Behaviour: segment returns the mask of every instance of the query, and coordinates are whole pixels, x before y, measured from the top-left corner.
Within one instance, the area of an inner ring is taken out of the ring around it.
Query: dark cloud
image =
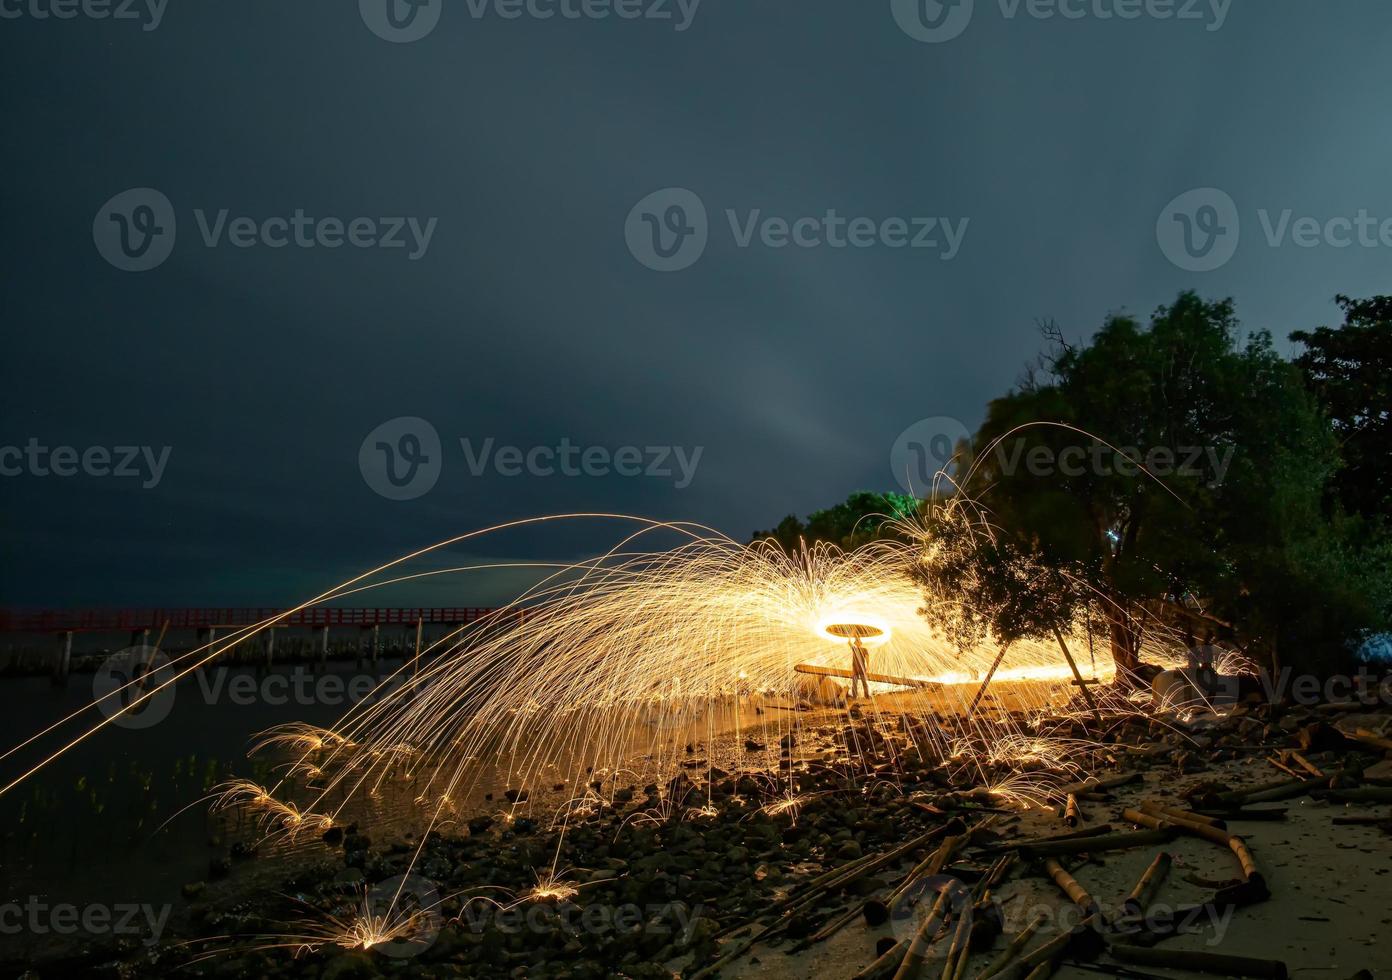
[[[968,32],[946,44],[920,44],[898,29],[886,3],[704,1],[685,31],[657,21],[472,18],[469,2],[448,0],[436,29],[418,42],[392,45],[367,30],[353,3],[175,3],[153,31],[119,20],[13,18],[0,23],[6,130],[4,185],[5,350],[0,445],[171,446],[170,462],[156,488],[113,477],[5,476],[0,590],[6,603],[283,602],[434,539],[497,521],[548,512],[606,510],[703,521],[737,536],[863,488],[894,488],[888,452],[903,428],[929,415],[975,421],[1039,347],[1033,321],[1050,316],[1078,336],[1122,306],[1143,314],[1187,287],[1236,298],[1246,324],[1286,331],[1333,320],[1332,294],[1386,292],[1389,248],[1268,247],[1256,212],[1392,217],[1384,116],[1392,10],[1372,3],[1235,2],[1220,31],[1184,21],[1006,18],[996,0],[980,0]],[[959,253],[949,262],[929,248],[741,247],[725,216],[757,211],[759,215],[969,218]],[[238,215],[438,219],[423,256],[398,248],[204,247],[193,211]],[[517,446],[704,447],[690,487],[659,477],[470,475],[459,438]],[[1241,248],[1221,270],[1194,274],[1171,265],[1156,243],[1156,217],[1178,193],[1209,185],[1229,192],[1243,217]],[[161,190],[177,212],[178,241],[166,263],[141,274],[112,268],[93,247],[93,218],[112,195],[136,186]],[[654,273],[628,252],[624,219],[643,196],[669,186],[691,189],[709,210],[709,241],[699,261],[680,272]],[[445,466],[429,494],[402,502],[374,494],[359,471],[359,444],[377,425],[402,415],[428,419],[441,437]],[[489,556],[571,557],[611,542],[615,529],[592,525],[532,531],[474,549]]]

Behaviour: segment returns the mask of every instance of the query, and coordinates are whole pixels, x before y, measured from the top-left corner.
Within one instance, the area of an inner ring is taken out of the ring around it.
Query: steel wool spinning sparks
[[[996,644],[962,652],[935,633],[918,611],[924,598],[907,573],[916,549],[902,540],[879,540],[852,551],[820,543],[791,554],[769,541],[745,545],[689,526],[650,524],[600,559],[556,569],[546,581],[488,620],[456,633],[425,653],[414,684],[397,687],[348,714],[332,732],[319,733],[299,727],[268,735],[265,743],[304,749],[299,764],[323,775],[308,811],[336,814],[335,806],[401,775],[425,786],[420,802],[467,797],[491,761],[502,760],[525,786],[542,771],[562,770],[579,786],[593,773],[620,771],[636,756],[649,757],[658,774],[674,775],[684,746],[695,740],[709,741],[713,758],[723,733],[748,745],[788,745],[800,724],[798,714],[779,706],[844,704],[844,693],[830,679],[848,677],[852,643],[867,651],[876,697],[868,709],[898,713],[916,722],[944,755],[953,751],[933,721],[942,713],[971,715],[970,725],[984,744],[1007,754],[1020,719],[1067,700],[1069,670],[1054,644],[1016,642],[1008,665],[994,674],[1000,697],[1014,710],[969,712],[974,693],[996,657]],[[685,539],[669,551],[625,551],[641,533],[676,530]],[[790,761],[768,749],[770,769]],[[1113,671],[1104,657],[1096,670],[1103,680]]]
[[[848,720],[838,755],[853,770],[868,743],[881,752],[888,743],[864,717],[907,733],[899,744],[943,760],[949,769],[971,768],[996,801],[1029,807],[1049,798],[1051,787],[1083,773],[1092,744],[1038,732],[1033,720],[1071,700],[1070,667],[1054,643],[1012,642],[1006,663],[994,638],[964,651],[936,632],[921,611],[926,598],[909,571],[923,548],[918,527],[850,550],[820,543],[789,553],[771,540],[745,545],[696,525],[650,522],[613,515],[570,515],[631,521],[638,525],[613,551],[583,563],[542,566],[547,577],[510,605],[430,645],[329,730],[297,723],[262,735],[252,751],[290,755],[285,777],[269,789],[243,779],[217,787],[212,808],[246,810],[266,836],[291,841],[342,825],[353,801],[375,800],[387,784],[408,782],[415,810],[432,828],[454,817],[459,805],[502,768],[522,786],[586,787],[551,816],[559,831],[614,807],[621,775],[640,766],[658,788],[646,820],[703,819],[720,812],[703,792],[689,802],[692,744],[700,742],[709,780],[718,767],[751,775],[759,792],[742,790],[726,803],[794,822],[808,801],[794,775],[808,763],[797,751],[805,725]],[[308,947],[327,941],[362,950],[393,940],[418,925],[392,905],[293,939]],[[453,538],[384,565],[304,604],[331,601],[383,586],[499,565],[404,572],[403,563],[483,534],[562,518],[540,518]],[[276,624],[270,619],[170,661],[172,683]],[[520,901],[567,901],[577,892],[552,866]],[[870,697],[854,708],[836,679],[861,678]],[[105,726],[109,718],[72,739],[0,793]],[[660,533],[679,537],[674,547],[641,551],[639,539]],[[505,822],[535,801],[523,790],[510,793]],[[1095,657],[1093,682],[1115,673],[1109,656]],[[10,755],[77,717],[76,713],[6,753]],[[129,698],[133,706],[158,691],[157,687]],[[987,679],[994,683],[993,698],[982,699]]]

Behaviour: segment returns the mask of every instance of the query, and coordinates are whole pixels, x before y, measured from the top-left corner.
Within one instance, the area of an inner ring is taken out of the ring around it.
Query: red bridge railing
[[[37,610],[16,609],[0,610],[0,632],[81,632],[162,629],[181,630],[247,626],[277,617],[283,609],[242,607],[238,608],[105,609]],[[307,607],[280,620],[284,625],[305,627],[348,626],[413,625],[417,623],[455,625],[473,622],[497,611],[489,607],[462,607],[440,608],[408,607],[366,608]]]

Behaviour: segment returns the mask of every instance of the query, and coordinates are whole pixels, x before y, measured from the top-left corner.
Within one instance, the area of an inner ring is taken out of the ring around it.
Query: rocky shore
[[[558,810],[543,790],[520,786],[509,793],[509,813],[466,815],[444,832],[376,839],[370,826],[335,827],[301,854],[288,875],[272,856],[241,852],[185,890],[187,901],[158,943],[96,944],[26,964],[29,976],[156,976],[577,978],[747,976],[892,976],[912,956],[913,975],[938,976],[950,957],[959,976],[975,976],[1035,919],[1044,919],[1022,949],[1010,971],[1021,977],[1043,966],[1079,976],[1165,969],[1166,949],[1224,955],[1223,935],[1261,908],[1280,917],[1285,902],[1323,923],[1353,883],[1321,878],[1326,853],[1355,840],[1371,877],[1392,869],[1380,804],[1392,802],[1391,712],[1356,704],[1295,708],[1252,703],[1187,721],[1133,715],[1108,718],[1101,730],[1078,721],[1018,719],[1022,732],[1045,731],[1034,751],[997,758],[960,723],[942,718],[933,733],[891,713],[804,723],[778,747],[779,767],[714,768],[703,744],[689,745],[678,775],[659,785],[596,779],[579,800]],[[1254,949],[1249,959],[1308,969],[1295,945],[1316,927],[1296,916],[1289,933]],[[1164,853],[1168,872],[1157,908],[1124,905],[1134,883]],[[348,948],[353,921],[392,910],[397,926],[367,948]],[[934,920],[927,914],[950,880],[970,898]],[[1353,974],[1358,965],[1359,932],[1376,931],[1366,923],[1339,939]],[[751,740],[747,754],[763,763],[770,747]],[[1072,779],[1080,765],[1096,776],[1091,781]],[[958,757],[942,758],[942,744],[955,744]]]

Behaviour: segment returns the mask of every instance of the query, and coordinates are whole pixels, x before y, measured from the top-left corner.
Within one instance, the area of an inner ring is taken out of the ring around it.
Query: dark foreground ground
[[[1023,976],[1047,960],[1064,976],[1203,976],[1195,968],[1281,975],[1276,965],[1176,959],[1176,951],[1257,958],[1339,979],[1392,962],[1381,940],[1389,923],[1392,773],[1384,737],[1392,711],[1358,705],[1287,708],[1253,704],[1190,722],[1118,716],[1089,732],[1075,722],[1057,732],[1095,743],[1070,759],[1100,776],[1101,784],[1071,786],[1080,813],[1073,826],[1042,799],[1065,800],[1072,771],[1049,753],[996,765],[938,756],[925,732],[888,716],[808,723],[783,749],[780,769],[711,770],[702,744],[691,745],[682,774],[666,785],[600,781],[597,804],[572,811],[564,834],[552,821],[556,803],[460,817],[442,832],[374,839],[370,828],[350,827],[290,850],[239,851],[209,881],[190,883],[157,942],[139,934],[91,941],[9,936],[3,975],[127,977],[695,977],[719,961],[721,977],[892,976],[906,950],[927,960],[919,975],[938,977],[953,949],[966,950],[960,976],[976,977],[1031,920],[1041,925],[1003,976]],[[420,910],[399,938],[364,950],[322,941],[332,921],[349,922],[366,901],[372,909]],[[1122,899],[1161,852],[1171,856],[1168,871],[1137,915],[1126,915]],[[943,888],[950,892],[946,915],[920,927]],[[565,888],[542,896],[532,891],[552,874]],[[1163,806],[1187,816],[1137,814],[1142,804]],[[878,972],[864,972],[884,949],[893,949]],[[891,906],[887,921],[867,922],[883,902]],[[1114,837],[1150,828],[1146,837]],[[1207,817],[1208,831],[1188,826]]]

